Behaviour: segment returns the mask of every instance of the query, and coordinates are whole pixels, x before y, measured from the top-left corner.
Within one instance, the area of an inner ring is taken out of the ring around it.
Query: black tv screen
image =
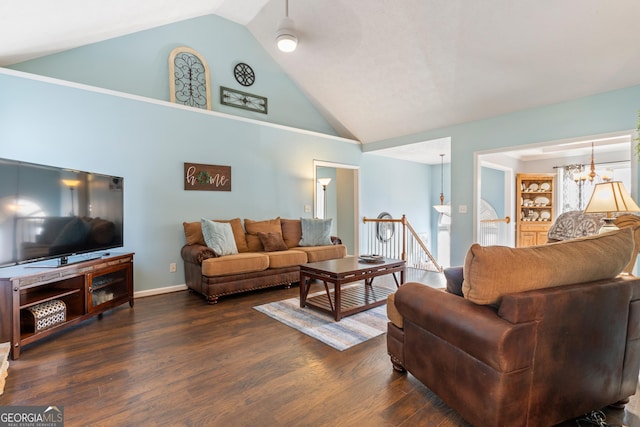
[[[119,177],[35,164],[0,158],[0,267],[54,258],[65,259],[71,255],[95,252],[123,246],[123,178]]]

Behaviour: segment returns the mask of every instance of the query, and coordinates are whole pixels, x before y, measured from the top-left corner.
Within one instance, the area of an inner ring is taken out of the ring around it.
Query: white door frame
[[[354,171],[353,192],[356,196],[353,201],[353,210],[354,214],[353,221],[353,228],[354,232],[353,239],[353,254],[355,255],[359,254],[360,227],[359,220],[359,207],[360,203],[359,182],[359,166],[333,162],[318,160],[314,160],[313,163],[313,213],[314,217],[317,217],[317,180],[317,167],[326,167],[340,169],[349,169]]]

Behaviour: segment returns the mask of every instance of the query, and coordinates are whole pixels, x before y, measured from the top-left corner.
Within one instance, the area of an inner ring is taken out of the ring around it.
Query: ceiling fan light
[[[298,41],[297,37],[293,28],[294,28],[293,22],[290,18],[286,17],[281,21],[276,34],[276,41],[278,49],[283,52],[292,52],[296,49]]]

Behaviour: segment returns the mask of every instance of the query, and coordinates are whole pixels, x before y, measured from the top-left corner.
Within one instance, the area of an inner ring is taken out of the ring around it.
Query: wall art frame
[[[220,104],[261,113],[268,114],[268,99],[265,97],[229,88],[220,86]]]
[[[184,190],[217,191],[231,191],[231,166],[213,165],[184,162],[184,174],[183,178],[184,184]]]
[[[206,61],[197,51],[185,46],[174,48],[170,53],[168,61],[169,65],[169,90],[171,102],[189,106],[196,108],[210,110],[212,109],[211,95],[210,70]]]

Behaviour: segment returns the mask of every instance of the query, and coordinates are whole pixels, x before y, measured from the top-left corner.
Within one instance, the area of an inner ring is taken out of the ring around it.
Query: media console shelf
[[[11,342],[12,359],[18,359],[23,346],[32,343],[112,308],[127,302],[133,308],[133,252],[107,256],[100,258],[59,267],[36,267],[32,265],[12,267],[0,270],[0,342]],[[38,322],[37,314],[43,316]]]

